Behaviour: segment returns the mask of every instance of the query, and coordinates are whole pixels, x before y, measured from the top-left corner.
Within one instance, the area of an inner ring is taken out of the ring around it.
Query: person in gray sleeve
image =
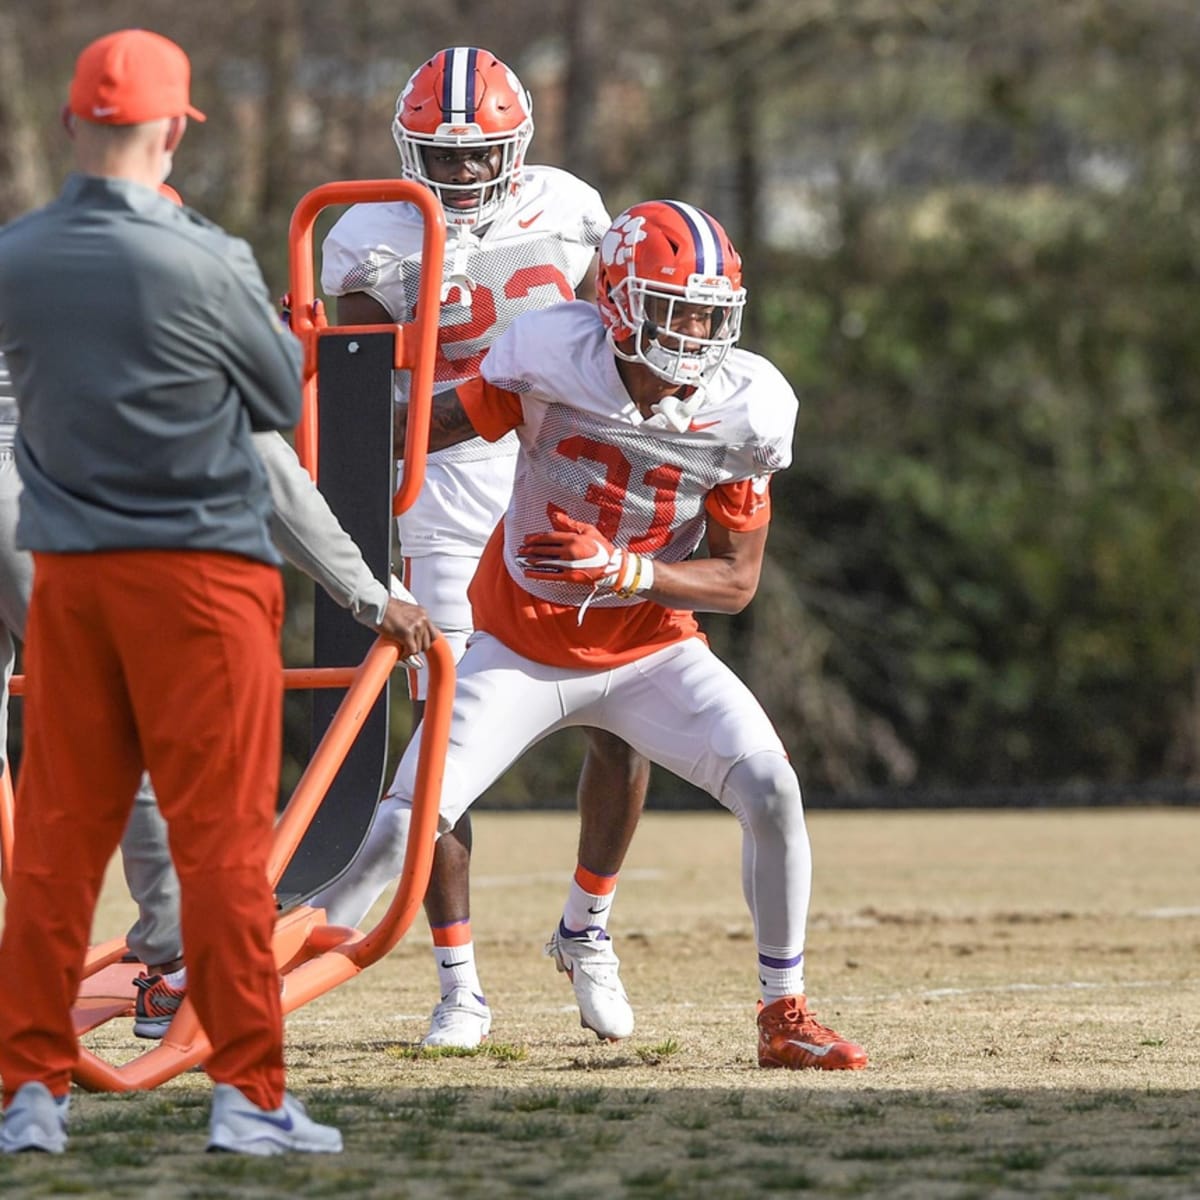
[[[77,166],[54,201],[0,229],[0,340],[20,407],[14,457],[22,484],[16,544],[34,554],[34,578],[26,627],[25,739],[15,807],[14,852],[0,952],[0,1074],[5,1108],[0,1153],[66,1150],[71,1075],[80,1053],[71,1018],[104,869],[129,820],[138,779],[146,770],[153,776],[180,885],[181,929],[189,960],[189,993],[212,1047],[203,1067],[214,1083],[208,1149],[254,1154],[341,1151],[339,1130],[315,1122],[285,1087],[281,1006],[272,946],[275,905],[266,873],[280,763],[282,585],[267,525],[272,506],[266,471],[250,435],[291,428],[300,413],[300,344],[279,325],[250,247],[158,193],[190,120],[205,119],[190,101],[190,62],[179,45],[146,30],[129,28],[94,41],[77,58],[65,118]],[[427,628],[409,651],[426,650],[435,633]]]

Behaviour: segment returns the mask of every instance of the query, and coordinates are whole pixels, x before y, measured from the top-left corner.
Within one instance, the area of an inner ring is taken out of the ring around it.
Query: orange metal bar
[[[286,668],[283,672],[285,690],[298,690],[326,688],[348,687],[352,685],[361,667],[327,667],[325,668]]]
[[[411,506],[423,483],[428,441],[427,434],[415,435],[428,429],[436,351],[445,242],[445,217],[440,203],[429,189],[410,180],[381,180],[335,181],[321,185],[302,196],[292,215],[289,232],[289,264],[293,330],[304,346],[302,415],[296,431],[296,453],[315,482],[317,477],[317,421],[316,402],[317,343],[322,333],[380,333],[386,326],[332,326],[314,312],[315,288],[313,254],[313,229],[321,210],[336,205],[406,201],[420,209],[423,222],[422,264],[415,318],[411,325],[393,325],[395,337],[394,367],[412,370],[405,463],[393,510],[397,514]]]

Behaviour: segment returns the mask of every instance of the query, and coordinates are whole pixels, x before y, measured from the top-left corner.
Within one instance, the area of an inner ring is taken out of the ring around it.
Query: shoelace
[[[797,1032],[806,1040],[817,1045],[840,1041],[839,1037],[833,1030],[819,1022],[807,1009],[799,1006],[790,1006],[783,1011],[781,1023],[798,1026]]]

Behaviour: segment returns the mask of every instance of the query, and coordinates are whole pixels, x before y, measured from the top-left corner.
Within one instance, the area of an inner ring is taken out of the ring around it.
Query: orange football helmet
[[[700,385],[716,371],[739,337],[746,293],[742,285],[742,261],[721,225],[703,210],[679,201],[661,200],[636,204],[617,217],[601,242],[597,272],[597,299],[611,348],[620,359],[642,363],[662,378],[681,385]],[[707,338],[672,332],[679,305],[712,309]],[[632,354],[617,345],[632,340]]]
[[[533,134],[532,101],[516,75],[488,50],[471,47],[457,47],[441,50],[414,72],[398,98],[392,132],[401,156],[403,176],[428,186],[442,201],[448,224],[468,226],[485,225],[496,217],[518,192],[526,149]],[[495,179],[487,183],[455,184],[433,181],[426,168],[424,153],[430,147],[457,149],[500,147],[502,163]],[[477,201],[461,207],[463,197]]]

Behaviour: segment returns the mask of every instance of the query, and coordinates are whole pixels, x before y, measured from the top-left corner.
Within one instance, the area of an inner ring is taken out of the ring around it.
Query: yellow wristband
[[[640,554],[631,553],[631,557],[636,560],[634,567],[634,573],[631,582],[616,589],[616,593],[620,598],[629,599],[636,593],[641,580],[643,559]]]

